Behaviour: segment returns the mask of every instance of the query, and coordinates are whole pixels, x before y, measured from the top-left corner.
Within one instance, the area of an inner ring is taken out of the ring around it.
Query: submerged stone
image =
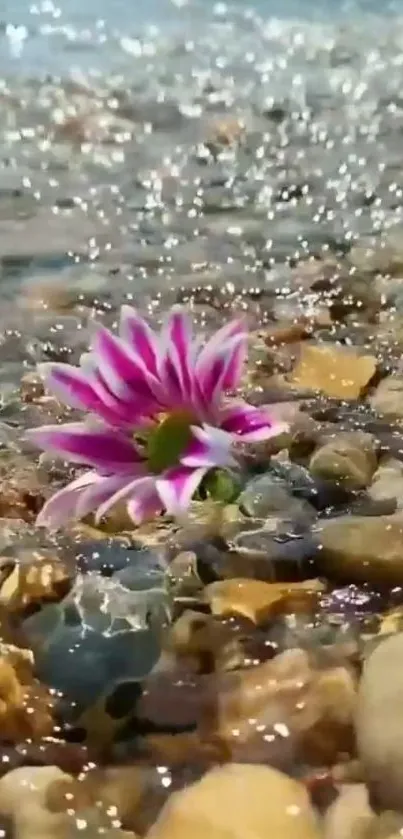
[[[93,572],[99,573],[106,577],[110,577],[129,566],[135,565],[147,570],[148,568],[159,567],[160,563],[158,555],[127,539],[118,537],[95,540],[87,540],[80,542],[76,549],[76,554],[75,558],[78,570],[82,573]]]
[[[317,516],[314,509],[306,500],[295,498],[285,479],[269,473],[254,478],[249,481],[238,500],[241,510],[247,515],[258,518],[263,518],[274,515],[285,519],[311,522]]]
[[[161,646],[161,633],[170,620],[170,596],[159,580],[158,586],[147,588],[144,578],[137,587],[135,578],[125,582],[96,575],[79,576],[70,594],[59,605],[47,607],[24,622],[24,629],[35,651],[36,669],[40,679],[61,692],[66,700],[65,704],[71,703],[77,711],[82,711],[110,689],[116,682],[128,679],[141,681],[152,669],[158,660]]]
[[[227,576],[237,576],[250,577],[272,582],[306,579],[315,576],[315,561],[318,548],[313,538],[309,533],[299,532],[292,528],[279,529],[271,530],[262,525],[240,533],[233,539],[232,546],[231,563],[232,573]]]

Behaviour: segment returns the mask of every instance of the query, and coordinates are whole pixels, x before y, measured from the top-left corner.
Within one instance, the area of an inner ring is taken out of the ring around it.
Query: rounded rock
[[[357,490],[367,488],[376,469],[377,461],[375,453],[374,439],[372,435],[358,431],[338,434],[315,451],[310,460],[310,471],[316,477],[337,481],[350,490]]]
[[[341,786],[339,797],[331,804],[326,813],[324,821],[324,829],[325,839],[365,839],[368,835],[368,829],[376,817],[370,807],[368,799],[368,792],[364,784],[346,785]]]
[[[270,474],[265,474],[249,481],[238,500],[240,508],[246,515],[258,518],[263,518],[275,516],[290,520],[296,520],[310,523],[315,517],[315,511],[308,502],[303,499],[295,498],[288,487],[286,481]]]
[[[356,716],[356,729],[358,754],[363,766],[365,778],[374,801],[379,809],[393,809],[403,812],[403,671],[403,632],[388,638],[377,646],[366,662],[359,687]]]
[[[266,839],[271,836],[276,839],[319,839],[320,831],[307,794],[302,785],[280,772],[265,766],[231,764],[209,772],[198,782],[171,796],[148,835],[147,839],[203,839],[243,839],[247,836],[252,836],[256,839]]]
[[[403,584],[403,519],[401,515],[371,517],[363,516],[343,516],[322,522],[317,534],[319,549],[317,556],[317,562],[320,570],[330,577],[350,582],[364,582],[376,584],[398,586]]]
[[[53,813],[48,810],[46,801],[48,789],[56,781],[70,782],[70,777],[55,766],[45,767],[24,767],[12,770],[0,780],[0,815],[12,818],[15,839],[65,839],[68,827],[68,819],[65,813]]]

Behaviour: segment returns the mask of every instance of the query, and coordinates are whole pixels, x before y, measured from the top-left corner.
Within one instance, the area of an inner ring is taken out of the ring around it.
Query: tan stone
[[[375,451],[374,439],[372,435],[359,431],[347,432],[337,434],[314,452],[310,460],[309,468],[311,473],[315,476],[340,482],[348,488],[354,490],[359,490],[368,486],[375,471],[377,463]]]
[[[117,766],[91,770],[77,779],[67,776],[56,780],[47,788],[45,803],[51,813],[85,812],[97,807],[106,814],[113,815],[112,821],[119,821],[129,830],[140,828],[142,816],[142,800],[146,791],[151,791],[153,784],[156,791],[159,789],[156,780],[155,770],[147,767],[130,765],[122,767]]]
[[[320,831],[306,791],[302,785],[276,770],[264,766],[231,764],[211,771],[195,784],[171,796],[156,822],[147,835],[147,839],[223,839],[269,839],[319,839]]]
[[[34,521],[43,501],[44,495],[44,478],[34,464],[22,456],[18,456],[9,461],[7,460],[0,464],[0,516],[10,518],[20,518],[30,522]]]
[[[356,720],[356,729],[358,754],[363,766],[366,780],[380,809],[389,809],[403,811],[403,688],[403,632],[387,638],[378,645],[366,661],[358,692]]]
[[[0,779],[0,815],[12,818],[15,839],[67,839],[68,818],[65,814],[51,813],[46,807],[46,795],[49,786],[56,781],[63,780],[69,781],[69,776],[53,765],[45,767],[24,767],[13,770]]]
[[[371,396],[369,400],[371,407],[380,414],[390,419],[401,419],[403,416],[403,377],[393,373],[381,381],[375,391]]]
[[[32,372],[30,371],[22,376],[20,386],[20,394],[23,402],[28,403],[34,402],[44,395],[44,385],[41,379],[36,372]]]
[[[54,700],[49,690],[35,679],[33,675],[33,657],[29,651],[6,645],[1,645],[0,656],[0,727],[4,740],[11,742],[20,742],[25,739],[29,739],[35,742],[52,735],[54,726],[52,715]]]
[[[303,757],[315,763],[335,762],[343,752],[347,753],[352,749],[353,721],[356,699],[356,684],[351,672],[344,667],[333,667],[318,671],[314,669],[307,653],[302,650],[296,649],[286,651],[268,662],[236,672],[224,674],[217,678],[216,694],[212,699],[211,707],[207,706],[202,728],[207,737],[211,735],[225,744],[233,756],[242,756],[250,750],[269,755],[274,741],[286,730],[289,744]]]
[[[212,667],[214,661],[221,657],[231,640],[231,635],[227,628],[215,620],[214,616],[191,610],[186,610],[170,628],[166,643],[167,652],[172,652],[178,657],[187,659],[188,663],[194,663],[199,671],[207,661]]]
[[[277,323],[272,325],[265,334],[264,338],[265,342],[269,348],[276,347],[286,344],[292,344],[298,342],[303,339],[308,337],[313,332],[313,326],[308,319],[302,319],[293,323]]]
[[[399,585],[403,584],[403,518],[400,513],[395,515],[374,517],[358,516],[344,516],[323,522],[317,534],[321,549],[318,555],[318,561],[324,573],[332,577],[353,582],[367,582],[379,584]]]
[[[313,603],[317,593],[324,589],[319,580],[305,581],[301,583],[276,583],[272,584],[253,579],[233,578],[227,580],[219,581],[209,584],[204,591],[204,595],[214,615],[238,614],[243,616],[257,624],[262,623],[276,613],[287,610],[287,604],[292,602],[297,612],[299,604]]]
[[[368,792],[364,784],[353,784],[340,787],[340,795],[327,810],[324,821],[324,839],[367,839],[369,827],[374,820],[375,816],[369,804],[368,797]]]
[[[119,816],[114,807],[120,808],[119,790],[115,790],[116,801],[111,799],[105,786],[105,800],[100,789],[96,802],[88,793],[88,783],[86,774],[78,781],[55,766],[28,766],[11,771],[0,780],[0,815],[11,819],[14,839],[90,839],[101,834],[106,839],[136,839],[135,833],[119,830]],[[136,790],[132,789],[133,800],[136,801]]]
[[[403,508],[403,463],[395,458],[389,457],[385,457],[380,460],[378,467],[373,476],[371,485],[368,490],[369,496],[377,501],[387,499],[396,500],[396,506],[399,510]]]
[[[45,601],[57,600],[67,593],[71,576],[66,567],[59,559],[45,556],[37,552],[33,552],[21,557],[21,561],[13,570],[1,586],[0,591],[0,603],[11,611],[18,611],[30,606],[39,604]]]
[[[302,389],[318,390],[332,397],[343,399],[356,399],[366,387],[376,371],[377,361],[375,357],[370,355],[359,355],[352,350],[333,345],[318,345],[305,343],[301,345],[300,358],[290,376],[290,381]]]

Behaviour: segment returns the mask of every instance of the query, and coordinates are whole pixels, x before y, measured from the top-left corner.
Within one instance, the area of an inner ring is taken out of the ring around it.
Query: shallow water
[[[389,226],[401,218],[400,186],[402,17],[374,16],[368,3],[346,10],[336,3],[306,5],[300,20],[291,5],[263,3],[249,9],[243,4],[187,4],[179,9],[164,0],[138,4],[116,3],[81,4],[73,1],[57,7],[49,3],[30,5],[21,1],[2,5],[0,71],[3,77],[1,136],[0,253],[7,295],[18,289],[15,275],[57,268],[85,258],[134,276],[126,290],[136,294],[143,283],[165,289],[173,275],[175,287],[188,280],[193,266],[206,266],[225,280],[246,270],[253,283],[271,285],[270,264],[329,248],[348,248],[354,238]],[[209,160],[208,142],[218,122],[228,119],[246,122],[246,141]]]

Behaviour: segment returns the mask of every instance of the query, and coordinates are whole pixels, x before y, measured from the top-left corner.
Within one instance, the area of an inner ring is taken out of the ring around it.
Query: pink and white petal
[[[112,393],[103,379],[101,373],[97,370],[94,374],[93,384],[94,389],[108,406],[109,409],[117,419],[114,425],[119,425],[125,428],[133,428],[146,416],[152,415],[156,410],[158,406],[154,399],[151,400],[131,394],[129,401],[125,401]]]
[[[136,354],[140,356],[150,373],[157,376],[158,344],[156,335],[148,324],[137,312],[134,308],[128,305],[121,306],[120,327],[120,335],[122,339],[132,347]]]
[[[155,481],[153,481],[149,488],[140,487],[137,491],[135,490],[128,501],[127,506],[128,514],[135,524],[138,525],[145,521],[153,518],[161,513],[163,509],[162,503],[155,486]]]
[[[77,518],[83,518],[91,512],[96,511],[118,492],[126,487],[133,479],[132,475],[112,475],[110,476],[101,476],[99,481],[89,486],[81,495],[78,501],[76,511]]]
[[[95,414],[109,425],[119,426],[123,424],[121,417],[114,409],[109,406],[101,393],[97,392],[93,378],[82,369],[66,364],[58,363],[44,363],[39,366],[39,370],[48,388],[61,402],[67,406]]]
[[[155,378],[147,370],[144,363],[140,357],[129,349],[127,345],[103,326],[97,324],[97,330],[93,342],[93,349],[98,365],[98,370],[110,391],[116,396],[126,402],[130,402],[134,398],[148,402],[155,399],[158,384]]]
[[[169,355],[177,371],[178,377],[181,383],[182,391],[182,396],[190,398],[192,387],[192,324],[189,315],[180,307],[174,307],[168,316],[164,325],[161,336],[162,350],[165,356]]]
[[[255,429],[238,436],[240,441],[246,443],[254,443],[263,442],[272,438],[280,435],[287,431],[289,427],[287,424],[280,423],[276,423],[270,427],[265,426],[257,427]]]
[[[169,515],[174,516],[180,515],[186,511],[190,503],[192,498],[208,469],[205,467],[193,468],[180,465],[171,468],[162,473],[156,480],[156,487],[164,507]]]
[[[220,411],[219,424],[222,429],[232,434],[242,442],[257,442],[267,440],[284,432],[288,428],[287,424],[279,422],[274,418],[271,417],[270,412],[252,406],[245,402],[235,402],[226,406]]]
[[[204,363],[198,362],[195,373],[198,384],[206,402],[209,405],[216,404],[222,395],[224,382],[232,375],[236,373],[236,354],[241,345],[244,341],[244,335],[236,335],[221,346],[221,350]],[[242,360],[242,351],[240,357]]]
[[[61,425],[51,425],[33,429],[27,432],[27,438],[36,445],[46,451],[52,452],[56,457],[60,457],[65,460],[95,467],[100,471],[125,473],[129,472],[140,458],[140,453],[132,440],[126,436],[106,427],[91,427],[83,423],[69,423]]]
[[[100,400],[91,385],[85,373],[80,369],[69,364],[47,362],[38,365],[38,371],[44,381],[45,385],[62,403],[70,407],[86,411],[95,411],[99,406]]]
[[[230,355],[225,372],[220,383],[220,389],[221,393],[225,393],[227,391],[235,390],[239,385],[247,355],[247,336],[240,340],[238,344],[231,348]]]
[[[217,355],[220,355],[224,346],[236,336],[241,337],[247,336],[247,331],[244,320],[236,319],[225,325],[212,335],[198,355],[196,363],[196,369],[205,369]]]
[[[133,405],[129,406],[117,397],[109,390],[98,369],[97,361],[93,353],[86,353],[81,356],[80,363],[80,367],[97,397],[102,407],[94,410],[105,422],[115,427],[132,427],[136,418],[136,412]]]
[[[36,522],[37,526],[56,530],[68,521],[77,517],[77,507],[83,494],[93,485],[97,485],[98,482],[102,481],[102,477],[95,472],[86,472],[73,481],[64,488],[54,494],[43,506],[37,518]]]
[[[175,408],[181,406],[183,402],[184,387],[182,377],[182,373],[179,362],[174,349],[170,349],[161,359],[159,363],[159,375],[164,395],[162,398],[164,407]]]
[[[113,494],[109,496],[107,500],[98,507],[95,518],[96,522],[99,522],[115,505],[133,495],[143,492],[147,492],[150,486],[154,484],[154,477],[148,474],[146,475],[137,476],[129,480]]]
[[[222,466],[236,466],[237,462],[232,453],[233,435],[218,428],[205,425],[202,427],[192,427],[193,439],[190,443],[181,459],[181,464],[185,466],[194,468],[201,467],[212,468]]]

